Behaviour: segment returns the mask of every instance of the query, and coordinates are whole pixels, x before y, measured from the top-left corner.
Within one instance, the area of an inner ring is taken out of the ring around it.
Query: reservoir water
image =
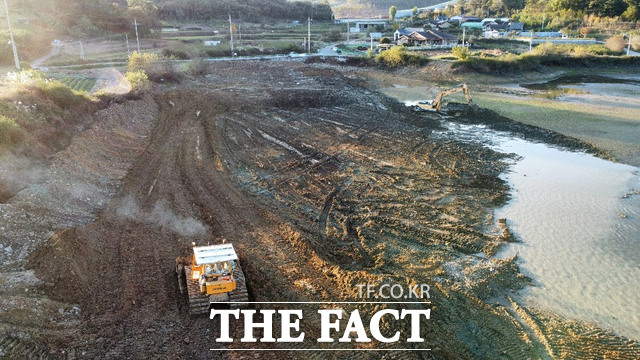
[[[466,125],[450,122],[444,124],[448,129],[437,135],[483,143],[497,151],[519,155],[503,178],[511,185],[511,199],[506,206],[496,210],[496,218],[506,218],[512,230],[522,242],[506,246],[497,256],[505,258],[517,254],[522,272],[533,279],[535,285],[519,292],[522,301],[537,308],[549,310],[570,318],[587,321],[635,340],[640,340],[640,168],[607,161],[591,155],[524,140],[507,133],[493,131],[482,125]]]

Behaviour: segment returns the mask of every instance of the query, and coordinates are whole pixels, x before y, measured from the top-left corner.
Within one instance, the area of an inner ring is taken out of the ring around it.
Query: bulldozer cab
[[[238,258],[232,244],[219,244],[221,245],[199,246],[194,246],[194,250],[191,274],[191,279],[198,281],[200,287],[200,291],[204,294],[210,295],[227,293],[233,291],[236,287],[236,283],[233,274]]]

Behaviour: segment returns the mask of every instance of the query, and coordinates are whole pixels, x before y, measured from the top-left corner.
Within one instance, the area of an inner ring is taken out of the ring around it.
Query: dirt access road
[[[432,285],[433,318],[423,323],[430,352],[394,351],[392,358],[565,358],[584,353],[634,358],[639,354],[638,345],[596,328],[523,307],[510,300],[509,293],[529,283],[512,260],[491,258],[505,240],[500,237],[491,210],[505,201],[507,186],[498,176],[507,166],[507,156],[477,145],[430,137],[439,122],[433,115],[416,115],[397,102],[369,88],[359,76],[345,75],[337,66],[258,62],[218,62],[210,74],[171,87],[163,86],[143,99],[117,104],[96,114],[94,132],[83,133],[49,165],[43,180],[2,205],[2,225],[17,228],[2,235],[3,244],[12,244],[13,255],[4,257],[3,278],[14,285],[1,291],[3,310],[0,317],[1,345],[9,356],[41,356],[55,358],[251,358],[254,354],[214,350],[217,324],[205,318],[192,318],[186,313],[185,302],[178,294],[174,268],[175,257],[188,255],[191,242],[202,244],[228,239],[238,248],[252,301],[356,301],[358,283],[424,283]],[[261,358],[376,358],[379,354],[363,352],[266,353]],[[98,198],[76,193],[78,214],[62,211],[70,205],[61,200],[81,183],[88,190],[108,189]],[[318,338],[318,323],[301,324],[309,339]],[[402,323],[384,322],[385,329],[408,332]],[[27,246],[22,241],[30,226],[38,229]],[[71,220],[64,224],[46,216],[55,213]],[[60,192],[46,204],[34,194],[44,195]],[[375,306],[358,306],[361,313],[375,311]],[[72,170],[56,167],[58,163],[73,164]],[[314,340],[295,347],[318,347]],[[233,342],[226,350],[248,345]],[[70,177],[54,182],[60,172]],[[285,349],[292,344],[275,344]]]

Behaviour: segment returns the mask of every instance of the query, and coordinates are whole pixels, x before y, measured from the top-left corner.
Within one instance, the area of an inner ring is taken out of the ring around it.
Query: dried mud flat
[[[114,105],[93,115],[96,126],[82,133],[43,170],[45,180],[26,189],[0,208],[1,243],[12,251],[1,251],[0,343],[4,356],[15,358],[253,358],[253,354],[213,351],[216,325],[206,318],[189,318],[173,272],[175,258],[188,254],[191,241],[203,243],[224,238],[234,243],[240,255],[253,301],[357,301],[357,283],[430,283],[432,319],[425,322],[427,352],[392,352],[385,358],[475,358],[500,359],[609,357],[634,359],[640,356],[639,344],[586,324],[520,306],[509,295],[530,282],[518,272],[516,259],[502,260],[491,258],[503,242],[491,210],[505,202],[507,185],[497,176],[507,168],[506,156],[478,145],[434,138],[430,131],[440,126],[437,118],[410,112],[401,104],[367,87],[366,81],[332,66],[297,63],[235,62],[217,64],[210,75],[158,90],[151,96]],[[380,354],[361,352],[265,353],[260,358],[342,358],[379,358]],[[302,322],[308,338],[315,340],[319,324]],[[396,323],[383,324],[392,331]],[[526,129],[534,137],[536,128]],[[228,348],[246,347],[236,343]]]

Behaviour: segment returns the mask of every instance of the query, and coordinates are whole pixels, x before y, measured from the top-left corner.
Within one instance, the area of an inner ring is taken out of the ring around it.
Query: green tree
[[[452,54],[457,58],[460,60],[466,60],[469,56],[468,52],[468,48],[465,46],[456,46],[452,48]]]
[[[622,13],[622,16],[625,20],[630,21],[639,21],[640,19],[640,0],[624,0],[627,5],[627,6],[626,10]]]
[[[159,27],[158,8],[152,0],[127,0],[127,15],[132,22],[135,18],[139,25],[138,31],[144,33],[149,33],[151,29]]]
[[[77,36],[81,38],[86,38],[98,35],[100,31],[92,22],[87,16],[83,15],[70,30]]]
[[[417,6],[414,6],[413,10],[412,8],[412,12],[413,16],[417,16],[419,13],[418,7]]]
[[[395,18],[397,11],[397,7],[395,6],[391,6],[389,10],[389,21],[393,21]]]
[[[466,5],[466,1],[464,0],[458,0],[458,1],[455,6],[454,11],[454,13],[460,15],[464,14]]]

